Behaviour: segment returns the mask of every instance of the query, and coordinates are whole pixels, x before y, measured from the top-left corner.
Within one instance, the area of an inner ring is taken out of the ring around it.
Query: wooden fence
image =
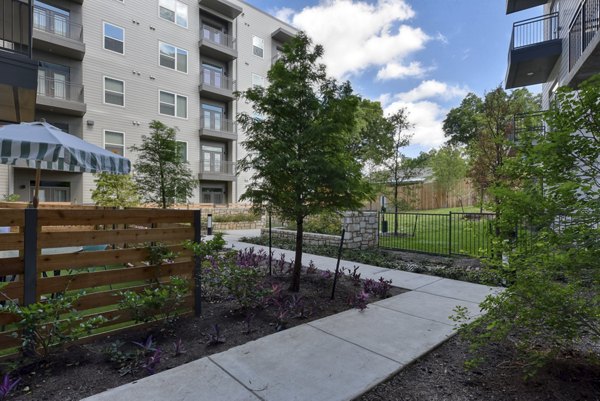
[[[192,287],[185,304],[191,312],[200,313],[199,262],[183,245],[184,240],[200,241],[200,230],[201,212],[189,210],[145,210],[137,209],[125,210],[99,209],[95,210],[51,209],[0,209],[0,226],[11,227],[11,231],[0,235],[0,276],[7,278],[8,284],[1,290],[3,299],[7,297],[25,305],[37,302],[59,292],[84,290],[87,294],[78,299],[77,310],[89,316],[101,315],[109,319],[102,331],[111,331],[111,326],[120,327],[133,325],[129,311],[118,308],[119,300],[118,291],[141,291],[157,280],[164,281],[173,276],[191,279]],[[177,253],[177,258],[171,264],[149,265],[149,246],[153,243],[160,243]],[[18,341],[11,336],[10,324],[15,322],[15,315],[0,314],[0,324],[6,331],[0,333],[0,352],[19,346]]]

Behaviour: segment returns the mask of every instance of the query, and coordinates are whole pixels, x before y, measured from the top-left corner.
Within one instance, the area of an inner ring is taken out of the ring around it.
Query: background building
[[[42,119],[85,140],[135,160],[136,155],[128,150],[131,145],[138,144],[149,131],[148,124],[155,119],[178,129],[177,137],[181,151],[201,183],[190,203],[235,203],[245,188],[249,176],[235,176],[235,161],[244,156],[241,144],[243,136],[234,122],[238,112],[251,112],[250,105],[235,100],[233,92],[266,83],[266,74],[283,43],[297,33],[294,28],[244,2],[236,0],[110,0],[35,0],[33,4],[32,51],[25,45],[24,60],[30,56],[37,64],[37,93],[34,119]],[[43,171],[40,198],[47,201],[91,202],[91,191],[94,187],[94,175]],[[34,179],[34,170],[0,166],[0,194],[19,194],[24,201],[30,200]],[[31,118],[0,118],[6,122],[30,121]],[[0,0],[26,6],[26,1]]]

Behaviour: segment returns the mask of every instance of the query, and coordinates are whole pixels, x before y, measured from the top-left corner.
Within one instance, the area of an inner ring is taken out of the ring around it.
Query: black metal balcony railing
[[[538,111],[536,112],[522,113],[514,115],[513,126],[513,130],[508,139],[513,142],[517,142],[522,135],[533,134],[544,135],[546,132],[546,126],[544,118],[544,111]]]
[[[600,29],[600,0],[585,0],[580,5],[571,23],[569,30],[569,70],[571,70],[579,59],[596,34]]]
[[[28,3],[24,1],[14,0],[0,0],[0,50],[27,55],[29,57],[31,57],[31,40],[30,7]]]
[[[200,169],[201,173],[206,174],[233,175],[235,175],[236,167],[236,163],[229,161],[222,161],[218,162],[201,159],[200,162]]]
[[[82,25],[70,21],[69,16],[39,7],[34,7],[33,25],[34,29],[71,39],[79,41],[83,41],[83,29]]]
[[[229,133],[235,133],[236,126],[235,121],[221,118],[216,118],[215,115],[204,113],[202,113],[200,123],[201,129],[205,129],[222,132]]]
[[[517,49],[523,47],[532,45],[559,38],[559,13],[552,13],[547,15],[532,18],[514,23],[511,42],[511,49]]]
[[[233,90],[233,80],[225,76],[223,73],[206,68],[202,68],[201,73],[202,84],[206,85],[220,89],[229,90]]]
[[[84,99],[84,89],[82,85],[74,84],[70,82],[63,80],[39,76],[38,81],[37,94],[41,96],[51,97],[57,99],[78,102],[83,103]]]
[[[230,35],[226,34],[219,30],[206,25],[201,25],[201,34],[203,39],[218,45],[226,47],[235,50],[236,44],[235,38]]]

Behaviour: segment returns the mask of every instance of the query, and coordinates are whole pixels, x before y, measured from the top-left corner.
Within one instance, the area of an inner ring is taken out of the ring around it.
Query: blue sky
[[[473,92],[479,95],[503,83],[507,65],[507,55],[513,22],[542,14],[541,8],[535,8],[510,15],[505,14],[506,0],[288,0],[284,2],[271,0],[246,0],[251,4],[283,19],[308,32],[313,39],[325,47],[325,62],[331,75],[351,81],[355,91],[365,97],[381,101],[385,111],[390,114],[401,107],[406,107],[410,118],[415,125],[413,143],[407,153],[414,155],[420,151],[439,146],[443,141],[441,125],[447,111],[458,105],[466,93]]]

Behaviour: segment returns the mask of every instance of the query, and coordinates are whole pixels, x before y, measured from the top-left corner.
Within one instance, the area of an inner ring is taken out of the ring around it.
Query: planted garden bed
[[[22,359],[5,364],[3,373],[10,372],[10,380],[19,380],[7,399],[16,400],[35,400],[62,401],[77,400],[161,371],[195,360],[288,328],[353,308],[365,308],[367,303],[405,291],[391,286],[389,281],[361,280],[357,272],[347,271],[339,278],[334,300],[330,300],[334,273],[320,271],[311,263],[304,268],[300,293],[287,292],[290,282],[290,264],[281,259],[273,261],[272,275],[268,275],[267,255],[253,250],[225,253],[212,251],[208,245],[197,251],[207,252],[203,265],[203,304],[201,317],[186,316],[173,320],[173,314],[152,316],[152,308],[148,308],[148,325],[86,344],[69,346],[60,352],[56,350],[51,355],[33,360]],[[143,305],[157,298],[135,299]],[[141,322],[145,316],[136,316]]]

